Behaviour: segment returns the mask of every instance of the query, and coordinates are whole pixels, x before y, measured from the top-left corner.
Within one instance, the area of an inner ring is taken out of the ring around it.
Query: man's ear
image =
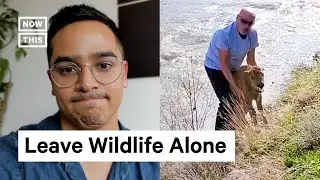
[[[47,74],[51,83],[52,88],[51,92],[54,97],[55,95],[53,88],[53,81],[49,70],[47,70]]]
[[[128,81],[127,77],[128,73],[128,62],[126,61],[124,61],[122,73],[123,73],[123,78],[122,76],[123,80],[123,87],[126,88],[128,87]]]

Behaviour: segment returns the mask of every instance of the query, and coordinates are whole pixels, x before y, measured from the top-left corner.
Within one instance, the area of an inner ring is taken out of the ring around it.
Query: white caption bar
[[[235,162],[235,131],[18,131],[18,162],[57,162],[80,161],[93,161],[97,162],[101,161],[136,162],[220,162]]]

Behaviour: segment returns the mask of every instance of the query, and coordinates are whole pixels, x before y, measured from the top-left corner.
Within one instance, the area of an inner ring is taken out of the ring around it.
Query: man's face
[[[49,72],[49,77],[53,86],[52,93],[56,99],[63,116],[69,123],[79,129],[97,129],[107,124],[112,119],[117,121],[117,112],[123,96],[123,88],[127,87],[127,63],[121,63],[123,58],[115,36],[111,30],[105,25],[97,21],[80,21],[68,25],[61,29],[52,39],[52,55],[50,59],[50,68],[55,64],[61,69],[56,70],[60,73],[61,79],[68,77],[72,74],[78,78],[74,85],[67,87],[57,86]],[[106,68],[111,67],[107,62],[111,59],[115,60],[112,65],[118,65],[118,74],[114,76],[113,81],[109,80],[107,84],[103,82],[111,76],[105,76]],[[74,73],[77,68],[69,68],[67,64],[72,62],[82,69],[78,73]],[[102,74],[100,76],[96,74]]]
[[[238,31],[243,35],[247,35],[250,30],[253,24],[254,24],[255,18],[253,15],[248,13],[249,14],[244,13],[237,15],[237,21]]]

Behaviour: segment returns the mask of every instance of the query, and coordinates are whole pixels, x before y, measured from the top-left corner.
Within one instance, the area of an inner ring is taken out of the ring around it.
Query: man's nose
[[[85,92],[87,92],[98,87],[99,85],[99,83],[95,78],[93,74],[93,73],[89,67],[82,67],[82,69],[79,73],[79,77],[77,85],[77,90]]]

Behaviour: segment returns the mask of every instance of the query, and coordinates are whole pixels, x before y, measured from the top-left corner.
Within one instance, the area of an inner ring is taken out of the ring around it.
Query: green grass
[[[291,138],[284,146],[282,153],[283,164],[288,168],[285,177],[289,179],[307,180],[312,179],[320,179],[320,112],[320,59],[318,55],[314,59],[316,63],[315,68],[306,68],[296,71],[292,81],[289,86],[285,96],[282,99],[282,103],[291,106],[290,110],[285,114],[282,125],[290,131]]]
[[[292,170],[292,171],[289,175],[290,179],[306,179],[304,180],[311,179],[320,179],[320,149],[312,150],[304,150],[300,149],[298,145],[289,145],[286,150],[284,154],[284,162],[286,166]]]

